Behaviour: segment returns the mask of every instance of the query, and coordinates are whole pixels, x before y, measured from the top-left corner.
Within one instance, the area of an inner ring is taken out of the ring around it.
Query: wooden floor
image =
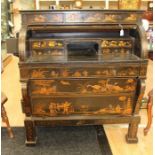
[[[122,125],[106,125],[104,126],[113,154],[114,155],[152,155],[153,153],[152,149],[153,147],[153,141],[152,137],[153,133],[152,128],[151,129],[147,136],[144,136],[143,131],[144,127],[146,126],[147,120],[147,114],[146,109],[144,109],[140,111],[141,119],[141,123],[139,127],[138,135],[139,141],[137,144],[127,144],[125,140],[125,136],[127,132],[127,128],[128,126],[126,124]],[[21,86],[19,80],[18,57],[13,57],[12,61],[10,63],[5,69],[2,75],[2,91],[7,95],[8,99],[7,103],[5,105],[7,111],[11,126],[23,126],[24,114],[22,113],[20,101],[21,99]],[[146,91],[145,96],[147,96],[148,91],[153,88],[152,87],[152,61],[149,61],[148,69],[149,71],[147,76],[148,78],[146,82],[147,88],[146,86]]]

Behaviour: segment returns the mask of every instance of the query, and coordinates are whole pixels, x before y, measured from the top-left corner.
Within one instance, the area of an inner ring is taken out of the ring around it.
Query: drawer
[[[47,49],[60,48],[64,48],[65,44],[64,46],[64,40],[58,39],[57,40],[53,39],[44,39],[40,40],[36,39],[31,39],[30,42],[30,48],[31,50],[40,49],[44,49],[42,50]]]
[[[78,115],[106,115],[110,114],[119,115],[131,115],[132,113],[133,106],[134,94],[122,94],[118,95],[111,95],[101,96],[77,97],[49,97],[51,98],[45,97],[31,97],[32,113],[32,115],[37,116],[59,116]]]
[[[129,78],[84,78],[82,78],[77,79],[61,79],[41,80],[30,80],[28,86],[29,86],[29,90],[30,96],[52,96],[53,94],[56,95],[78,95],[101,94],[99,95],[107,94],[120,93],[131,92],[135,92],[137,83],[137,79]]]
[[[100,65],[96,66],[94,65],[86,67],[85,67],[86,65],[74,67],[74,65],[71,67],[68,66],[68,67],[64,65],[63,67],[58,67],[54,65],[50,67],[42,67],[40,66],[35,68],[33,67],[20,67],[20,72],[21,80],[31,79],[35,79],[46,78],[46,79],[51,78],[81,78],[86,77],[84,78],[91,77],[131,77],[135,77],[139,76],[140,70],[140,66],[136,65],[131,65],[127,66],[123,64],[118,65],[116,64],[112,66],[109,66],[108,64],[106,65]]]

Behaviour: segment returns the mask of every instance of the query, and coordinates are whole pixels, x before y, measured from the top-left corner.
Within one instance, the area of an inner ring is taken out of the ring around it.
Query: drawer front
[[[106,94],[120,93],[129,92],[135,92],[137,80],[136,79],[128,78],[111,78],[107,79],[99,78],[80,78],[78,79],[61,79],[41,80],[30,80],[29,83],[29,90],[30,96],[52,96],[53,94],[56,95],[80,95],[101,94],[101,95]]]
[[[120,95],[101,96],[91,97],[93,96],[85,97],[53,97],[49,98],[45,97],[37,97],[39,98],[32,97],[31,99],[32,111],[32,115],[37,116],[60,116],[79,115],[106,115],[110,114],[119,115],[131,115],[132,113],[133,105],[133,101],[134,95],[132,94],[124,94]]]
[[[116,66],[118,65],[113,66],[105,65],[107,66],[93,67],[86,67],[82,66],[78,67],[53,67],[45,68],[47,67],[29,68],[20,68],[21,81],[22,80],[31,79],[50,78],[73,78],[92,77],[123,77],[121,76],[128,77],[134,77],[139,76],[140,68],[139,66],[128,66],[122,65]]]

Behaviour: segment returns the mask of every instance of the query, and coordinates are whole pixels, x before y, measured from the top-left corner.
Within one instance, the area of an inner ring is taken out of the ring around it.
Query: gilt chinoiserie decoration
[[[114,96],[112,97],[116,99],[114,104],[112,102],[105,107],[103,106],[102,108],[102,105],[106,105],[106,101],[104,104],[104,99],[107,97],[102,98],[103,100],[101,104],[98,102],[97,101],[98,107],[95,108],[88,104],[84,102],[81,103],[81,105],[77,105],[75,101],[76,100],[67,101],[67,99],[63,102],[59,102],[55,103],[54,101],[49,102],[48,104],[38,103],[40,101],[33,101],[36,102],[34,106],[33,105],[33,110],[32,114],[36,116],[57,116],[74,115],[78,115],[78,114],[86,116],[92,115],[111,114],[120,115],[124,116],[131,115],[132,111],[131,99],[130,97],[122,96]],[[118,103],[116,103],[117,100]],[[68,100],[70,100],[69,98]],[[85,98],[84,99],[85,101]]]
[[[131,10],[52,10],[45,10],[43,11],[22,11],[22,27],[19,36],[19,54],[20,60],[19,64],[20,72],[20,80],[22,84],[22,109],[25,114],[26,144],[31,145],[36,144],[37,136],[35,129],[38,125],[59,126],[97,125],[119,123],[128,123],[129,127],[126,137],[127,142],[132,143],[138,142],[137,133],[138,125],[140,121],[140,117],[138,114],[145,88],[145,83],[147,67],[147,44],[141,22],[143,11]],[[123,27],[124,32],[124,36],[120,36],[120,31]]]
[[[125,14],[124,15],[124,11],[119,11],[119,13],[114,10],[106,11],[103,12],[102,10],[93,10],[89,11],[85,10],[80,11],[82,10],[66,11],[68,10],[61,12],[63,11],[52,12],[51,14],[51,11],[46,10],[44,11],[39,11],[35,12],[35,14],[28,13],[26,14],[22,14],[23,19],[22,22],[23,25],[35,25],[36,23],[40,25],[41,24],[43,23],[49,25],[53,23],[61,24],[78,23],[115,23],[119,22],[128,23],[135,22],[140,19],[142,14],[136,11],[125,12]],[[123,0],[119,2],[120,6],[121,9],[121,7],[125,9],[126,4],[130,4],[126,2],[129,0]],[[129,2],[135,6],[137,6],[137,1],[139,0],[132,0],[135,2]]]

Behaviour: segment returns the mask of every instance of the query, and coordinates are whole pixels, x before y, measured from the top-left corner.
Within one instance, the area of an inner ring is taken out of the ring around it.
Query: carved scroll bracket
[[[142,99],[144,95],[145,91],[145,80],[141,79],[139,79],[138,82],[138,93],[139,91],[138,96],[136,103],[134,111],[134,114],[138,114],[139,112],[140,107],[142,102]]]
[[[26,116],[30,116],[31,114],[31,106],[29,97],[28,92],[27,83],[22,83],[21,88],[22,86],[22,99],[23,97],[22,102],[22,107],[24,113],[25,111],[26,115]]]

